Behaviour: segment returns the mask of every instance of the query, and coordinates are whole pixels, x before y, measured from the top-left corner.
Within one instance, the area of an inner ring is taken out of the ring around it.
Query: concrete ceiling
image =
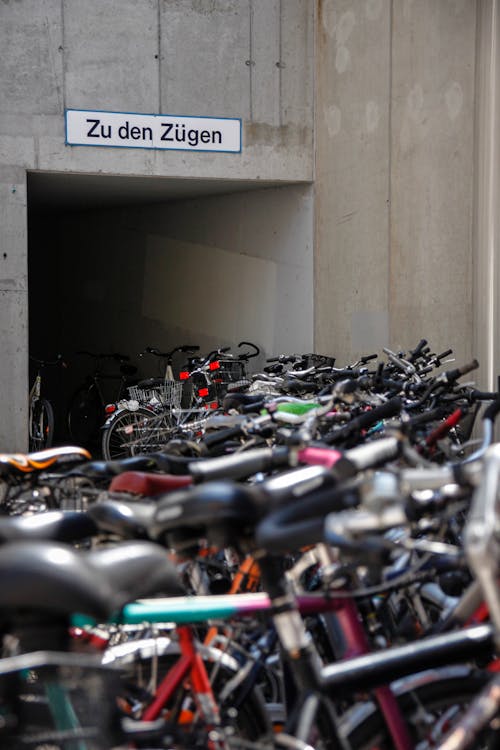
[[[130,206],[142,204],[164,203],[176,200],[259,189],[278,185],[282,183],[259,181],[179,179],[158,177],[144,177],[92,174],[28,172],[28,206],[31,211],[61,211]]]

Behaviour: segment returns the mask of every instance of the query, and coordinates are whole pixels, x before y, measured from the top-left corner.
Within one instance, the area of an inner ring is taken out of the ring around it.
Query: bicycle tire
[[[45,449],[52,446],[54,433],[54,416],[53,407],[47,399],[41,398],[35,401],[30,407],[29,420],[29,451],[33,452]]]
[[[70,401],[67,413],[67,425],[69,434],[72,440],[78,444],[87,445],[96,436],[104,418],[102,411],[102,406],[95,386],[82,386],[77,389],[73,395]]]
[[[442,740],[452,724],[477,695],[491,676],[487,673],[478,671],[465,676],[440,678],[422,685],[398,697],[398,703],[407,722],[414,745],[421,750],[435,746]],[[392,750],[393,744],[389,736],[387,727],[379,710],[375,709],[372,713],[351,729],[348,735],[350,746],[356,750]],[[489,749],[498,746],[499,735],[492,730],[481,735],[481,744],[474,745],[475,750]],[[435,734],[430,738],[431,730]],[[442,736],[436,734],[441,730]]]
[[[156,448],[147,432],[148,421],[151,426],[160,429],[163,417],[143,407],[134,410],[124,409],[119,411],[109,423],[104,426],[102,438],[102,453],[105,460],[117,460],[144,453],[151,452]]]

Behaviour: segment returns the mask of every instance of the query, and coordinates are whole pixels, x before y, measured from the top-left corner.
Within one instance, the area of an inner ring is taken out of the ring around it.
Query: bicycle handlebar
[[[242,341],[237,345],[239,349],[243,345],[252,347],[255,351],[254,352],[244,353],[238,355],[238,359],[245,360],[256,357],[260,354],[260,348],[256,345],[251,342],[246,341]]]
[[[161,352],[157,347],[153,347],[149,346],[145,348],[143,352],[141,352],[139,356],[143,356],[144,353],[152,354],[158,357],[167,359],[171,359],[175,353],[179,352],[182,353],[194,353],[200,349],[199,345],[181,345],[167,352]]]
[[[414,350],[410,351],[410,355],[407,359],[412,363],[416,362],[415,361],[422,352],[424,348],[427,344],[428,343],[426,339],[421,339],[419,343],[417,345]]]

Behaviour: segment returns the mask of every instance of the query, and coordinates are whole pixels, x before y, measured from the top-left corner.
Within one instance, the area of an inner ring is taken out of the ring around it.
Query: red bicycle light
[[[220,369],[220,362],[218,361],[214,361],[209,364],[209,370],[213,371],[219,369]]]
[[[117,408],[116,404],[107,404],[105,408],[105,412],[106,414],[110,414],[114,413],[117,409]]]
[[[209,389],[207,388],[202,388],[198,390],[198,395],[201,397],[205,397],[209,395]]]
[[[210,403],[209,408],[213,410],[218,408],[218,402],[216,401]]]
[[[179,379],[182,380],[187,380],[189,377],[189,372],[187,371],[183,371],[179,372]]]

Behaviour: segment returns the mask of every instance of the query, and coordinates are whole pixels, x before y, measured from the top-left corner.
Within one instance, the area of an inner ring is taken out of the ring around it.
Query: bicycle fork
[[[163,708],[179,686],[186,678],[190,682],[198,714],[203,720],[204,725],[209,729],[208,736],[208,750],[230,750],[224,738],[219,707],[216,701],[205,665],[197,647],[191,628],[187,626],[178,626],[177,631],[181,656],[174,668],[168,673],[157,688],[155,699],[145,710],[142,719],[144,721],[152,721],[158,718]],[[181,711],[180,723],[191,723],[194,719],[193,715],[187,711],[184,715]]]

